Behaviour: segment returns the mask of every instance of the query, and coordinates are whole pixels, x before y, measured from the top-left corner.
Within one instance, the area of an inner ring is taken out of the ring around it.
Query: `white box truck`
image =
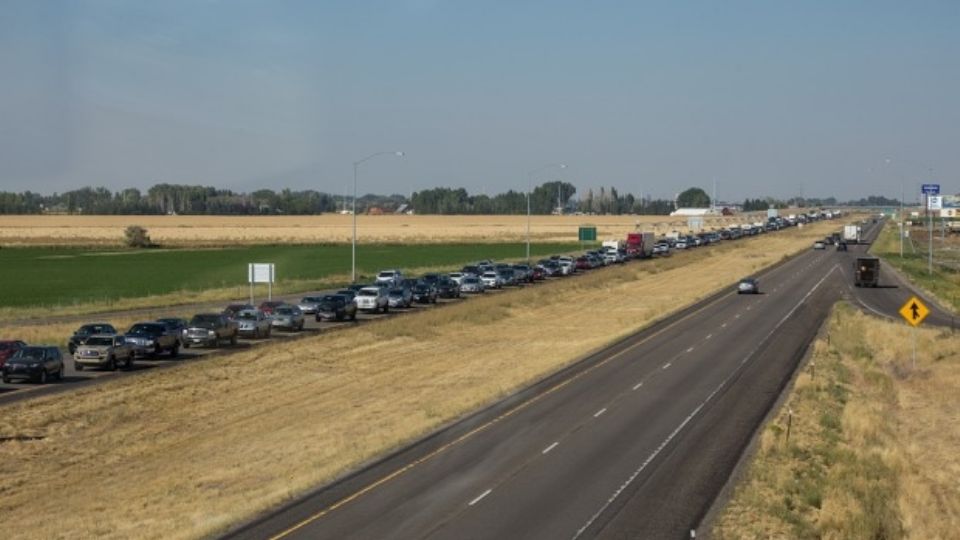
[[[858,225],[845,225],[843,232],[843,242],[850,244],[856,244],[860,243],[861,239],[861,227]]]

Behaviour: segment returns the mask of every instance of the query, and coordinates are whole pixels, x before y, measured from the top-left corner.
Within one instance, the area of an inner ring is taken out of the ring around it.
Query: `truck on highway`
[[[850,225],[845,225],[843,232],[843,241],[849,244],[856,244],[860,243],[862,230],[860,226],[852,224]]]
[[[655,241],[655,236],[653,232],[635,232],[627,234],[626,246],[626,250],[629,256],[635,258],[652,258]]]
[[[855,286],[860,287],[877,287],[879,282],[880,268],[880,259],[873,257],[863,257],[855,259],[854,268]]]

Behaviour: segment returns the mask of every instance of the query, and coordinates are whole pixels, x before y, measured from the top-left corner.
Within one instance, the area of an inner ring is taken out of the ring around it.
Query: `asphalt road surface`
[[[632,337],[523,392],[229,535],[239,539],[266,538],[419,538],[442,539],[495,538],[689,538],[720,491],[754,433],[792,375],[834,302],[846,295],[892,317],[912,291],[886,268],[880,289],[854,289],[848,270],[861,245],[848,251],[812,250],[760,275],[759,295],[722,293]],[[932,303],[931,322],[949,324],[949,317]],[[868,240],[879,227],[867,227]]]

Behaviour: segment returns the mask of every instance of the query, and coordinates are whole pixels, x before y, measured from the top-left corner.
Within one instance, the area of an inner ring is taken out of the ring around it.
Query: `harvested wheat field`
[[[152,241],[168,247],[285,243],[296,244],[343,243],[352,241],[352,215],[325,214],[312,216],[60,216],[53,215],[0,216],[0,245],[119,245],[123,243],[125,227],[136,224],[146,228]],[[368,243],[516,242],[526,240],[527,216],[474,216],[358,215],[358,236]],[[687,231],[687,219],[665,216],[531,216],[531,240],[538,242],[577,242],[579,225],[596,225],[599,238],[621,238],[638,228],[663,234],[672,230]],[[709,228],[766,219],[764,215],[754,213],[706,219],[704,225]]]
[[[955,397],[960,383],[960,338],[950,331],[933,328],[917,328],[917,365],[913,366],[911,350],[914,328],[866,315],[840,303],[827,324],[824,337],[815,343],[809,363],[796,379],[780,411],[763,427],[755,456],[713,528],[716,539],[764,538],[814,538],[837,539],[866,538],[955,538],[960,527],[960,423],[960,408]]]
[[[809,246],[836,225],[824,223],[667,258],[592,272],[576,280],[555,282],[312,338],[117,380],[61,395],[40,398],[5,407],[0,424],[0,490],[0,538],[193,538],[207,536],[332,480],[390,450],[406,444],[467,413],[504,396],[665,315]],[[555,331],[543,332],[542,321],[550,320]],[[570,305],[584,306],[585,311],[566,309]]]

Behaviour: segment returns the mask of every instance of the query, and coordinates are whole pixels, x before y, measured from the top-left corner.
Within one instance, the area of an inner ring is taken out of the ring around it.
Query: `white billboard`
[[[255,283],[274,283],[275,279],[275,265],[272,263],[248,263],[248,282],[252,284]]]

